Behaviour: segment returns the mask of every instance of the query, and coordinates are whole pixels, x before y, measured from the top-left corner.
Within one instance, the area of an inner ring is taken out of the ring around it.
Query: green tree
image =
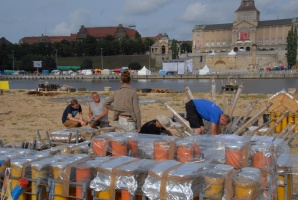
[[[177,40],[173,39],[172,42],[171,46],[172,54],[172,59],[176,59],[180,57],[178,56],[179,54],[179,45]]]
[[[128,68],[132,70],[140,70],[142,67],[139,63],[135,62],[130,63],[128,64]]]
[[[56,69],[56,65],[55,58],[51,57],[44,57],[42,61],[43,61],[42,64],[42,69],[47,70],[51,70],[49,71]]]
[[[180,49],[180,53],[191,53],[192,52],[192,48],[190,44],[186,43],[182,43],[180,46],[181,48]]]
[[[92,69],[93,63],[93,61],[91,59],[87,58],[86,58],[82,61],[81,68],[82,69]]]
[[[292,67],[293,66],[296,64],[297,50],[297,37],[298,39],[297,30],[297,26],[292,26],[288,33],[287,40],[287,51],[286,55],[288,63],[288,65]]]

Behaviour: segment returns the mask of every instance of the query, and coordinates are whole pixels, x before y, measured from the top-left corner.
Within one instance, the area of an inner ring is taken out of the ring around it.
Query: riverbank
[[[269,72],[265,71],[257,72],[226,72],[216,73],[205,75],[194,74],[172,75],[161,75],[157,74],[147,75],[142,75],[132,74],[132,79],[226,79],[230,78],[235,79],[285,79],[298,78],[298,70],[285,70],[281,71],[275,71]],[[108,79],[119,79],[120,75],[118,74],[100,75],[102,74],[92,75],[77,75],[73,76],[69,75],[45,75],[39,74],[41,75],[1,75],[0,80],[10,80],[19,79],[38,80],[36,79],[53,80],[76,80],[89,79],[93,80]]]

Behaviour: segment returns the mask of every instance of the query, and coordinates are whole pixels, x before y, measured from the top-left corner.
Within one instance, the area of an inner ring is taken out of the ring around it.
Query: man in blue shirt
[[[194,133],[196,134],[200,134],[204,131],[204,126],[203,119],[211,122],[211,134],[220,134],[221,130],[220,126],[223,125],[225,126],[229,124],[231,120],[230,116],[223,114],[223,111],[214,102],[204,99],[193,99],[186,103],[185,108],[186,106],[186,118],[189,122],[191,128],[194,128]]]
[[[86,126],[88,123],[87,121],[83,119],[82,109],[77,100],[76,99],[72,99],[71,102],[65,109],[62,116],[62,122],[67,128],[71,128],[76,127]],[[75,118],[75,117],[78,113],[79,117],[80,118]]]

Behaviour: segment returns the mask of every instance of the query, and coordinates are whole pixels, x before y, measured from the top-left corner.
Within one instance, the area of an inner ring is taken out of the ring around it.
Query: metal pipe
[[[188,99],[188,101],[195,99],[194,98],[194,97],[191,91],[188,86],[185,86],[185,92]]]
[[[223,92],[222,100],[223,106],[223,111],[225,114],[227,110],[226,105],[226,92],[224,89]]]
[[[216,88],[215,79],[212,79],[211,84],[212,82],[211,87],[211,93],[213,101],[214,102],[216,102]]]
[[[294,141],[295,137],[298,133],[298,131],[296,131],[296,132],[292,134],[292,135],[288,140],[288,145],[289,145]]]
[[[189,126],[189,122],[186,120],[178,113],[166,103],[164,103],[168,110],[172,112],[172,114],[176,117],[177,121],[181,123],[186,129],[188,135],[192,135],[193,133],[193,129]]]
[[[292,121],[288,123],[286,128],[281,131],[282,132],[278,134],[279,138],[283,138],[286,134],[287,136],[287,132],[288,132],[290,127],[293,126],[294,121]]]
[[[276,126],[281,122],[283,118],[287,116],[289,112],[289,110],[286,110],[276,121],[274,125],[268,130],[267,131],[264,135],[267,136],[272,133],[275,129]]]
[[[291,133],[292,133],[295,128],[298,124],[298,122],[293,126],[291,128],[287,133],[282,139],[285,141],[289,140],[289,138],[287,136]],[[291,137],[290,136],[290,138],[291,138]]]
[[[39,131],[38,129],[36,133],[37,135],[38,141],[41,141],[41,136]]]
[[[48,143],[49,146],[51,146],[51,142],[48,131],[46,131],[46,136]]]
[[[235,98],[233,100],[232,106],[229,112],[229,115],[232,117],[235,107],[240,95],[242,92],[244,85],[243,87],[243,83],[241,83],[237,90],[237,92]]]
[[[255,116],[251,116],[253,117],[249,120],[234,133],[234,134],[239,135],[243,133],[247,127],[251,124],[266,111],[270,108],[269,107],[273,105],[272,101],[271,103],[270,101],[269,103],[267,103],[265,107],[255,114]]]

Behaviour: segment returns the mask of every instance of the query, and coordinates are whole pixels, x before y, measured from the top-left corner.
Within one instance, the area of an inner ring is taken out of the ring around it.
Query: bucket
[[[238,143],[234,144],[228,144],[225,148],[225,156],[226,164],[237,168],[241,168],[243,165],[242,166],[243,153],[242,149],[243,145],[241,144],[237,144]]]
[[[273,158],[271,146],[261,145],[256,145],[252,146],[252,165],[254,168],[265,169],[269,169],[273,167]]]
[[[168,160],[169,158],[169,143],[165,141],[157,141],[153,143],[154,147],[154,160]]]
[[[104,157],[102,156],[106,156],[107,152],[107,143],[109,143],[105,140],[107,139],[101,138],[93,138],[92,141],[93,154],[97,156]]]
[[[127,141],[125,137],[115,137],[117,138],[112,138],[111,140],[112,156],[126,156],[127,154]]]
[[[191,141],[182,141],[184,140],[177,142],[177,161],[182,162],[189,162],[193,161],[193,145]]]
[[[235,198],[244,198],[247,200],[252,200],[256,199],[256,192],[259,187],[260,186],[258,182],[252,179],[251,179],[244,177],[237,177],[235,180],[235,185],[234,190]]]
[[[213,198],[218,199],[222,199],[223,195],[224,181],[224,177],[223,175],[215,174],[209,174],[204,177],[205,181],[206,188],[205,191],[205,195],[213,199]],[[207,199],[209,199],[208,197]]]

